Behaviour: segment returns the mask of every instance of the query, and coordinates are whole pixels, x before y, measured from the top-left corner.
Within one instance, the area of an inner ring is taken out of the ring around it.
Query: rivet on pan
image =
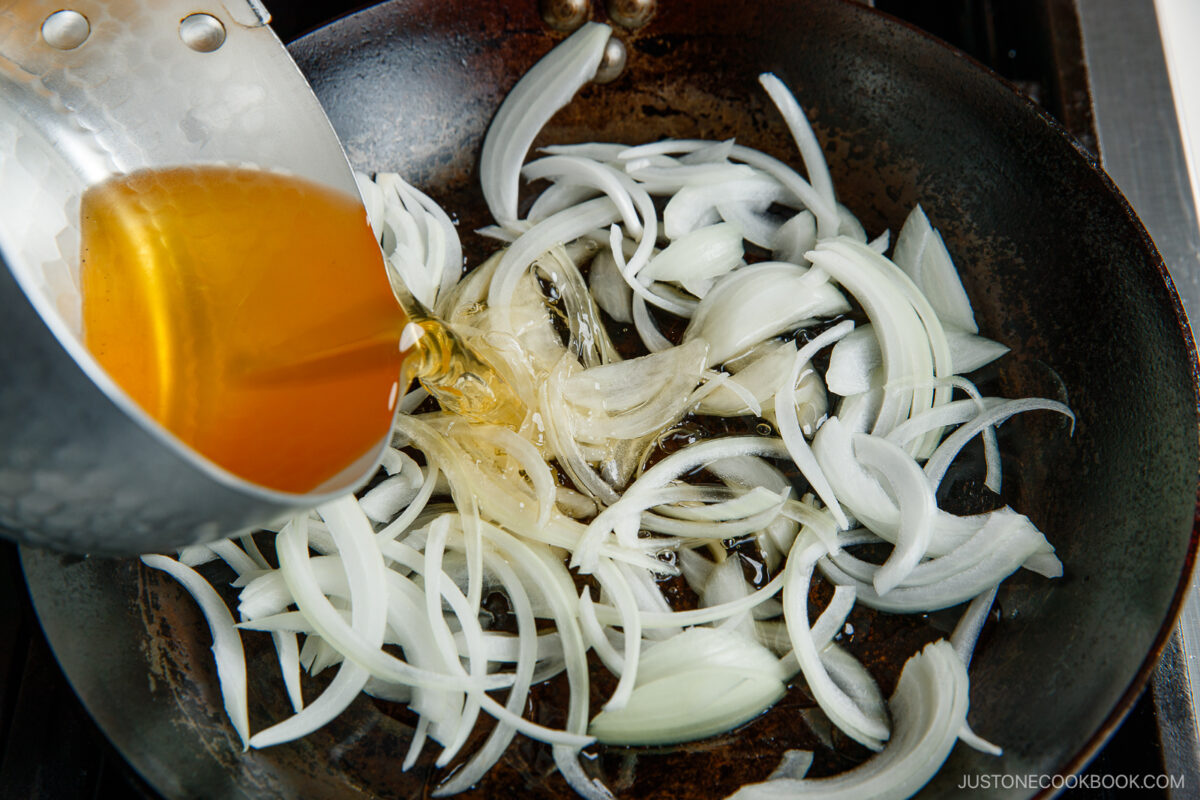
[[[580,27],[588,19],[590,8],[589,0],[539,0],[539,8],[543,21],[550,27],[558,31],[570,32]]]
[[[193,13],[183,18],[180,23],[179,34],[182,41],[190,48],[198,52],[205,53],[213,52],[221,47],[225,40],[226,34],[225,27],[218,18],[206,13]]]
[[[647,24],[653,16],[656,9],[656,0],[607,0],[606,8],[609,18],[618,25],[631,29],[639,28]]]
[[[604,84],[612,82],[622,74],[627,62],[627,52],[624,43],[615,37],[610,37],[605,47],[604,52],[593,81],[598,84]]]
[[[41,34],[46,43],[52,47],[61,50],[69,50],[79,47],[90,36],[90,25],[88,19],[82,14],[73,10],[59,10],[49,15],[45,20],[41,28]]]

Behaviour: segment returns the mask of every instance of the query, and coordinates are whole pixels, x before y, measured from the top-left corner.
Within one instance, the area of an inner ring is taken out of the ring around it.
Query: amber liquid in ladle
[[[306,180],[256,169],[201,166],[142,171],[117,177],[90,188],[81,199],[81,285],[85,345],[111,378],[141,407],[180,440],[230,473],[272,489],[300,493],[313,491],[367,454],[389,431],[398,398],[411,378],[417,376],[446,409],[479,420],[517,426],[525,410],[504,381],[444,326],[414,309],[404,312],[392,291],[378,246],[358,199]]]

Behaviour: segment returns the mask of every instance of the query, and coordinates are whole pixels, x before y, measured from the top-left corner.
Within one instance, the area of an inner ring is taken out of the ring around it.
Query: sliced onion
[[[885,595],[906,579],[925,556],[931,537],[936,508],[934,495],[918,464],[898,446],[884,439],[863,434],[854,434],[854,450],[863,465],[872,469],[890,485],[899,507],[899,528],[896,539],[896,547],[873,577],[873,585],[880,596]]]
[[[140,559],[146,566],[165,572],[181,584],[197,603],[209,627],[213,640],[212,649],[225,710],[245,748],[251,740],[249,729],[247,683],[244,650],[231,613],[214,588],[197,572],[173,559],[159,555],[145,555]]]
[[[793,95],[783,83],[773,73],[765,73],[759,76],[759,81],[779,110],[795,140],[805,165],[809,180],[816,191],[829,206],[836,206],[836,201],[832,182],[822,150],[805,115]]]
[[[756,716],[785,694],[777,659],[762,646],[739,635],[715,629],[694,628],[656,644],[646,651],[644,672],[627,705],[620,711],[605,709],[592,720],[590,730],[601,742],[629,745],[691,741],[734,727]]]
[[[673,195],[663,211],[663,232],[670,239],[675,240],[715,220],[713,215],[719,215],[718,206],[723,203],[748,204],[761,208],[785,201],[798,202],[776,179],[764,174],[753,174],[744,180],[686,187]]]
[[[616,321],[627,324],[632,322],[632,290],[618,268],[615,260],[608,251],[599,253],[592,262],[589,274],[589,288],[598,306]]]
[[[785,621],[800,668],[814,698],[832,722],[849,736],[870,749],[879,750],[890,735],[887,726],[861,707],[834,682],[823,664],[808,622],[807,599],[814,565],[826,553],[826,549],[815,537],[802,531],[788,556],[784,573],[783,600]]]
[[[832,316],[850,310],[842,295],[829,283],[824,273],[790,264],[766,262],[736,270],[722,278],[702,301],[684,335],[684,342],[700,337],[710,344],[709,364],[720,364],[779,334],[794,330],[819,317]]]
[[[621,182],[622,174],[613,168],[596,161],[575,156],[558,155],[536,160],[525,165],[521,172],[527,180],[552,179],[561,182],[591,187],[608,196],[617,209],[626,227],[635,238],[642,236],[642,226],[629,191]]]
[[[480,171],[483,194],[493,217],[504,227],[516,220],[520,169],[526,153],[540,129],[579,89],[593,78],[602,59],[611,32],[607,25],[588,22],[540,60],[522,77],[505,98],[487,130],[480,158]]]
[[[743,786],[727,800],[779,800],[796,797],[819,797],[823,800],[899,800],[912,796],[937,773],[956,742],[967,713],[969,682],[965,668],[947,642],[939,641],[929,645],[906,662],[890,705],[895,724],[889,744],[882,752],[847,772],[827,778],[795,780],[781,779]]]
[[[793,365],[782,386],[775,396],[775,412],[781,435],[796,466],[831,512],[840,527],[850,527],[847,519],[829,482],[803,436],[796,413],[794,392],[792,390],[799,378],[800,371],[817,352],[835,342],[852,331],[854,326],[852,321],[847,320],[815,337],[797,352]]]
[[[726,273],[741,262],[744,254],[742,231],[739,226],[726,222],[694,230],[678,238],[651,260],[638,275],[647,280],[675,280],[717,277]]]
[[[923,210],[918,204],[910,214],[903,226],[897,239],[893,259],[925,294],[941,319],[947,324],[973,334],[978,332],[972,307],[939,233],[932,228]]]

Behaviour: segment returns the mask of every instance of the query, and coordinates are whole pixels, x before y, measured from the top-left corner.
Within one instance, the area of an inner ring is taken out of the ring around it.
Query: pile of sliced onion
[[[1069,408],[1052,400],[984,398],[964,375],[1002,356],[1008,348],[983,337],[945,244],[922,209],[915,208],[889,250],[889,231],[872,238],[838,200],[822,152],[795,98],[773,74],[761,81],[795,139],[804,176],[782,161],[729,141],[669,140],[638,146],[602,143],[549,147],[544,157],[522,164],[542,125],[593,76],[610,32],[591,23],[562,43],[518,83],[497,114],[481,155],[482,190],[507,247],[463,278],[459,238],[446,213],[396,175],[359,176],[364,199],[393,276],[499,369],[529,410],[520,429],[475,424],[442,412],[399,415],[381,476],[369,490],[292,519],[275,535],[273,564],[249,536],[143,560],[177,579],[196,599],[212,630],[221,689],[234,734],[250,747],[268,747],[303,736],[334,719],[362,693],[407,704],[419,721],[397,769],[408,769],[429,749],[439,766],[462,762],[435,792],[447,796],[478,783],[517,735],[545,742],[568,785],[586,799],[611,796],[580,752],[591,744],[660,745],[691,741],[750,724],[798,681],[806,686],[828,722],[878,754],[841,776],[806,778],[811,755],[789,750],[775,771],[732,797],[907,797],[925,785],[957,742],[998,753],[966,726],[971,654],[1000,582],[1021,567],[1051,578],[1063,572],[1052,547],[1030,519],[999,503],[988,513],[960,517],[938,507],[937,492],[948,468],[971,439],[982,439],[988,487],[1000,491],[996,428],[1015,413],[1049,410],[1073,419]],[[952,640],[935,642],[911,658],[890,701],[841,639],[848,613],[858,604],[896,614],[965,608]],[[263,730],[250,731],[240,630],[270,631],[292,710]],[[760,434],[700,439],[663,456],[661,441],[687,416],[762,418]],[[550,728],[522,716],[532,687],[556,678],[569,688],[564,728]],[[217,558],[229,565],[239,592],[236,619],[194,567]],[[507,596],[517,631],[491,630],[480,600],[495,591]],[[617,680],[600,710],[590,707],[589,650]],[[769,574],[751,585],[731,544],[750,541]],[[676,610],[659,586],[676,574],[695,592],[696,608]],[[632,324],[644,349],[623,358],[609,337],[614,324]],[[523,220],[517,214],[521,175],[546,184]],[[810,587],[823,579],[835,586],[827,607],[809,612]],[[335,677],[314,697],[300,675],[328,669]],[[482,716],[497,720],[486,740],[466,751]],[[881,562],[862,558],[863,545],[891,547]],[[400,404],[412,413],[427,395],[417,387]]]

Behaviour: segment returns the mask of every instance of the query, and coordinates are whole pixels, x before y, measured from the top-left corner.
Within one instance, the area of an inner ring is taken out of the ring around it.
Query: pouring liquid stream
[[[140,171],[90,187],[81,200],[81,286],[85,345],[108,374],[138,405],[184,443],[232,474],[272,489],[300,493],[313,491],[370,452],[389,431],[398,396],[415,377],[449,410],[479,421],[518,426],[525,410],[500,376],[441,323],[419,312],[406,313],[394,296],[378,246],[359,199],[296,177],[247,168],[200,166]]]

